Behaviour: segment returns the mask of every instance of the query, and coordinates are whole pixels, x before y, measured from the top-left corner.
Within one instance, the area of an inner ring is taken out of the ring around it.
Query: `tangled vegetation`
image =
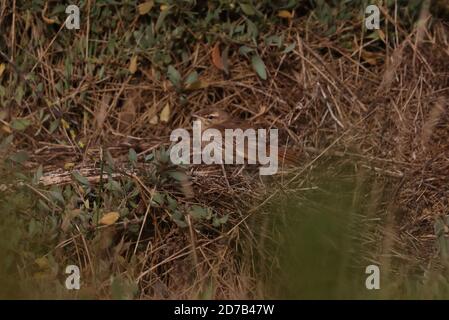
[[[77,1],[81,12],[81,30],[64,29],[66,1],[0,1],[0,155],[2,160],[0,194],[0,296],[34,298],[236,298],[447,297],[447,280],[442,271],[447,268],[448,150],[449,52],[447,19],[449,10],[445,1],[385,1],[381,5],[381,30],[365,30],[363,18],[368,1],[281,0],[242,1],[224,0]],[[301,164],[269,179],[261,179],[254,168],[237,166],[173,166],[168,157],[170,131],[178,127],[190,128],[193,113],[207,107],[222,108],[236,117],[262,127],[279,127],[281,143],[297,152]],[[370,295],[361,289],[366,264],[381,265],[390,284],[379,294]],[[65,266],[72,264],[81,266],[82,290],[74,292],[64,288]],[[307,259],[311,266],[297,264]]]

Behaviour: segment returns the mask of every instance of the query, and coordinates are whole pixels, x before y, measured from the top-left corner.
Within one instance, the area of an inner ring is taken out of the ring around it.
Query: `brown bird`
[[[223,110],[219,109],[206,108],[194,114],[193,113],[193,117],[201,121],[202,127],[205,130],[209,128],[223,129],[229,129],[238,128],[245,129],[243,126],[243,122],[239,119],[234,118],[227,112]],[[248,129],[249,127],[247,124],[246,126]]]
[[[268,129],[257,125],[253,125],[248,121],[244,121],[241,119],[233,117],[227,112],[225,110],[213,108],[206,108],[192,115],[194,118],[201,121],[201,125],[202,131],[211,128],[219,130],[224,135],[226,129],[241,129],[244,131],[247,129],[253,129],[257,131],[257,129]],[[279,146],[278,149],[278,159],[280,167],[296,165],[299,163],[299,157],[298,153],[292,150]],[[244,158],[248,160],[247,150],[246,148]],[[268,144],[266,149],[269,150]]]

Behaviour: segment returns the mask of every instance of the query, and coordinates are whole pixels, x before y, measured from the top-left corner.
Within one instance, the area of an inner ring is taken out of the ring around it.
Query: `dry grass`
[[[31,157],[25,164],[29,170],[44,165],[43,186],[33,187],[36,194],[42,196],[50,185],[79,185],[70,177],[71,170],[79,170],[89,178],[95,189],[103,179],[100,170],[102,150],[110,151],[116,165],[115,177],[127,177],[139,190],[137,205],[129,216],[108,227],[95,226],[86,231],[75,223],[71,232],[59,232],[56,246],[46,248],[59,266],[73,261],[82,267],[85,286],[78,296],[110,297],[111,275],[125,283],[138,284],[138,298],[260,298],[268,294],[257,281],[260,268],[254,264],[264,253],[264,245],[271,237],[264,228],[267,219],[262,214],[267,205],[283,196],[295,195],[313,187],[314,169],[331,158],[335,166],[351,164],[357,174],[371,176],[360,182],[371,186],[361,197],[367,199],[366,215],[380,219],[379,228],[372,231],[366,240],[370,248],[366,258],[387,267],[393,273],[419,270],[423,273],[441,264],[436,247],[435,220],[448,214],[449,174],[449,60],[448,25],[440,22],[425,24],[409,33],[397,27],[394,40],[385,39],[383,51],[367,51],[380,46],[366,43],[358,35],[351,50],[343,48],[338,39],[346,25],[338,26],[335,36],[330,39],[313,32],[319,25],[299,19],[278,28],[284,34],[286,43],[295,43],[295,50],[282,54],[275,48],[262,45],[258,49],[266,65],[269,76],[267,81],[260,80],[247,61],[237,54],[238,46],[231,44],[229,53],[230,77],[225,77],[210,61],[212,47],[199,42],[192,48],[189,60],[175,65],[183,76],[197,70],[204,88],[180,92],[150,65],[142,64],[134,75],[127,74],[119,80],[107,71],[103,78],[84,73],[90,67],[83,58],[75,63],[71,85],[61,92],[57,90],[59,79],[64,79],[64,67],[57,33],[34,48],[25,48],[16,30],[23,28],[23,17],[15,17],[4,36],[11,50],[2,83],[15,82],[36,89],[35,85],[42,84],[43,88],[39,96],[25,95],[20,105],[15,100],[2,107],[3,134],[11,132],[10,119],[25,118],[33,123],[25,130],[15,134],[13,150],[27,150]],[[190,183],[182,184],[172,180],[152,184],[147,172],[171,169],[143,165],[143,156],[169,143],[168,136],[173,128],[190,128],[193,113],[206,107],[221,108],[258,126],[280,128],[282,143],[297,151],[302,164],[270,179],[260,179],[255,168],[193,166],[185,169]],[[188,224],[188,228],[180,228],[171,220],[168,208],[150,206],[156,191],[169,195],[178,201]],[[195,221],[186,211],[192,203],[211,208],[220,217],[229,214],[229,220],[224,226],[214,227],[207,222]],[[33,68],[40,79],[25,80],[27,73],[13,57],[19,50],[38,58]],[[67,121],[50,134],[49,126],[38,122],[40,109],[51,115],[50,119]],[[168,103],[171,110],[168,123],[151,123]],[[134,148],[139,156],[139,165],[131,170],[127,163],[129,148]],[[106,48],[107,44],[100,39],[90,39],[90,44]],[[42,24],[31,23],[31,34],[39,34]],[[115,210],[104,201],[102,211]],[[84,39],[77,34],[73,47]],[[24,268],[24,276],[31,276],[33,272]],[[74,163],[74,168],[67,169],[67,163]],[[139,232],[129,232],[133,225]]]

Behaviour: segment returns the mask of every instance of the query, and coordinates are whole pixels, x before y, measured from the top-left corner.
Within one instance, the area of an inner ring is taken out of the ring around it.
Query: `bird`
[[[210,128],[215,128],[220,129],[221,126],[231,129],[237,126],[242,129],[243,124],[240,119],[233,118],[229,113],[224,110],[212,108],[207,108],[193,114],[193,117],[201,121],[202,126],[204,130]]]
[[[229,113],[222,109],[212,108],[208,108],[205,108],[197,112],[193,113],[193,118],[200,121],[202,131],[209,129],[217,129],[224,135],[226,129],[241,129],[244,131],[247,129],[253,129],[257,131],[257,129],[268,129],[254,124],[249,121],[245,121],[239,118],[234,117]],[[297,151],[291,150],[280,146],[278,149],[278,158],[281,166],[293,166],[299,164],[299,156]],[[248,160],[247,148],[245,150],[244,159]],[[266,150],[269,150],[268,145]]]

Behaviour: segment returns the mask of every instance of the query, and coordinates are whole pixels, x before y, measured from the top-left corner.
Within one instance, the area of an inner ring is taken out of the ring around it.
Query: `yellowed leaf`
[[[170,117],[170,105],[168,102],[163,109],[160,114],[160,121],[163,122],[168,122]]]
[[[105,214],[99,221],[100,224],[105,225],[111,225],[113,224],[119,219],[120,215],[118,212],[110,212],[106,214]]]
[[[69,133],[70,135],[73,140],[77,139],[76,138],[76,134],[75,130],[71,129],[70,128]]]
[[[384,30],[378,29],[377,32],[379,36],[382,40],[384,42],[386,42],[386,37],[384,32],[382,31]]]
[[[70,127],[70,126],[66,120],[62,119],[61,118],[61,123],[64,129],[69,129]]]
[[[45,4],[42,12],[41,13],[42,18],[46,24],[53,24],[58,22],[54,19],[49,18],[45,16],[47,10],[48,2],[45,2]]]
[[[290,11],[286,10],[281,10],[278,12],[278,16],[282,18],[288,19],[292,19],[293,18],[293,14]]]
[[[50,265],[48,259],[45,257],[41,257],[36,259],[35,258],[35,262],[41,270],[48,269],[50,268]]]
[[[137,56],[133,56],[130,61],[129,68],[130,73],[133,74],[137,71],[137,58],[138,58]]]
[[[157,115],[153,116],[150,120],[150,124],[155,125],[158,123],[159,119]]]
[[[5,64],[1,63],[3,64],[0,64],[0,78],[4,72],[5,68],[6,68]]]
[[[11,134],[12,132],[11,128],[9,126],[3,125],[1,128],[3,132],[7,134]]]
[[[42,16],[43,19],[46,24],[55,24],[56,22],[56,20],[48,18],[44,16]]]
[[[140,15],[144,15],[151,11],[154,5],[154,1],[148,1],[138,5],[138,11]]]
[[[108,114],[108,111],[111,99],[112,99],[110,95],[106,94],[105,93],[102,97],[101,102],[97,109],[95,113],[95,118],[97,126],[100,130],[103,129],[103,126]]]
[[[376,53],[364,50],[363,50],[361,55],[364,61],[365,60],[368,64],[373,65],[377,65],[378,61],[378,59],[377,61],[378,56]]]
[[[74,168],[75,167],[75,163],[71,162],[68,162],[64,164],[64,169],[66,170],[70,170]]]
[[[140,95],[140,91],[136,91],[132,92],[126,96],[126,100],[123,107],[118,114],[118,130],[119,132],[127,134],[131,128],[136,116],[136,106],[144,104]]]
[[[196,81],[187,85],[186,84],[186,89],[189,90],[196,90],[206,88],[210,85],[206,81],[198,80]]]

